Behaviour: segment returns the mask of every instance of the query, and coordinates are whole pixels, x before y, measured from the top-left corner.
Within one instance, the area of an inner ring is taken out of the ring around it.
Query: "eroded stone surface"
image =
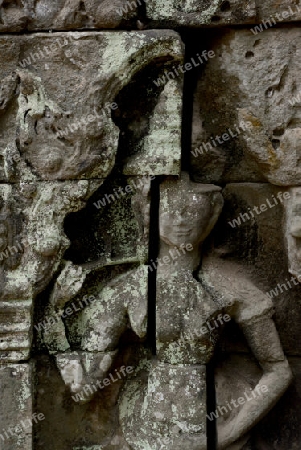
[[[47,285],[60,266],[63,255],[70,243],[63,231],[65,216],[82,208],[87,200],[111,172],[115,163],[123,165],[125,156],[117,158],[119,127],[113,122],[112,112],[119,106],[112,101],[139,72],[158,59],[182,59],[182,44],[174,32],[136,33],[82,33],[59,34],[55,37],[38,34],[27,37],[0,38],[0,44],[8,66],[2,67],[3,75],[9,66],[9,74],[2,77],[1,128],[3,132],[1,154],[1,177],[3,182],[17,182],[14,186],[3,184],[1,194],[1,250],[7,251],[2,258],[1,301],[14,300],[10,305],[3,303],[3,307],[12,311],[25,302],[29,304]],[[128,187],[134,183],[131,194],[123,204],[117,202],[120,195],[110,192],[118,181],[118,175],[106,186],[107,192],[103,192],[107,205],[113,201],[100,229],[111,223],[110,230],[105,230],[102,242],[95,242],[104,248],[92,258],[98,262],[90,267],[91,257],[84,255],[76,262],[87,263],[85,274],[98,267],[121,263],[145,262],[147,255],[150,177],[143,178],[145,164],[135,163],[135,177],[123,177],[122,183]],[[143,147],[143,139],[147,141],[147,128],[143,130],[137,148],[144,150],[149,166],[146,172],[178,174],[180,155],[179,125],[181,93],[173,82],[173,90],[163,90],[159,102],[168,135],[176,134],[173,153],[166,151],[159,170],[155,163],[160,163],[158,156],[150,145]],[[7,337],[1,344],[4,359],[27,359],[31,340],[29,311],[24,324],[15,325],[20,319],[17,311],[5,330]],[[160,138],[160,111],[156,109],[150,130],[152,145]],[[128,242],[123,224],[130,220],[135,241],[134,250]],[[166,121],[174,99],[177,106],[172,123]],[[68,291],[60,305],[55,305],[60,309],[72,296]],[[76,115],[85,119],[81,124],[74,122]],[[22,58],[29,51],[28,68]],[[35,51],[42,51],[42,58],[33,55]],[[69,49],[58,45],[58,38]],[[156,97],[156,89],[147,95]],[[59,80],[52,74],[61,72]],[[18,328],[19,334],[17,339],[13,332]],[[131,203],[130,214],[124,214]],[[108,103],[116,106],[107,108]],[[49,56],[48,44],[52,52]],[[113,241],[108,232],[113,233]],[[134,145],[132,151],[138,151]]]
[[[155,21],[156,25],[162,26],[163,25],[173,26],[182,25],[195,27],[205,25],[223,25],[231,23],[235,24],[246,23],[251,23],[255,21],[256,15],[256,7],[255,0],[245,0],[241,1],[233,0],[228,1],[220,0],[216,0],[209,2],[205,0],[194,0],[188,2],[184,0],[173,0],[165,1],[157,0],[153,2],[146,2],[147,17]]]
[[[217,56],[209,61],[204,74],[199,80],[195,98],[195,110],[192,151],[201,148],[202,143],[212,143],[206,151],[202,145],[203,152],[195,157],[191,153],[191,161],[195,178],[200,181],[207,182],[268,181],[277,185],[294,185],[300,183],[301,175],[299,164],[299,104],[298,95],[300,91],[298,80],[299,61],[297,43],[301,34],[298,29],[268,29],[256,36],[248,30],[239,30],[227,32],[223,37],[212,41],[212,48]],[[222,134],[228,134],[224,139]]]
[[[0,366],[1,404],[0,423],[1,421],[0,442],[1,449],[6,450],[14,448],[15,449],[31,450],[33,443],[33,426],[39,419],[34,420],[32,414],[38,411],[34,411],[33,406],[32,366],[32,364],[5,364]]]
[[[263,1],[257,0],[215,0],[211,2],[204,0],[170,0],[163,2],[159,0],[148,1],[140,0],[116,0],[112,1],[104,0],[53,0],[50,5],[46,0],[0,0],[0,32],[31,30],[29,31],[54,30],[134,28],[140,29],[146,26],[167,27],[173,27],[181,25],[189,27],[220,26],[234,24],[249,24],[273,19],[270,26],[283,22],[292,22],[300,20],[301,12],[299,4],[294,0],[287,0],[280,3],[270,0]]]
[[[300,20],[301,14],[301,9],[299,4],[294,0],[290,0],[282,1],[280,4],[272,0],[267,0],[263,1],[257,0],[217,0],[209,2],[205,0],[195,0],[191,1],[179,0],[172,0],[166,1],[157,0],[150,2],[146,2],[147,18],[151,20],[151,25],[173,27],[177,26],[200,27],[213,27],[234,24],[259,24],[258,32],[263,31],[280,23],[285,22],[292,22]]]
[[[115,28],[121,25],[128,26],[135,24],[138,14],[138,3],[135,2],[130,4],[125,0],[114,0],[113,2],[105,0],[54,0],[50,3],[46,0],[21,0],[8,1],[2,0],[0,3],[0,32],[5,32],[27,30],[59,29],[58,30],[97,28]]]
[[[291,372],[274,325],[274,318],[285,352],[299,356],[300,286],[298,282],[299,266],[299,127],[298,43],[301,37],[298,28],[267,29],[276,25],[276,15],[290,10],[285,22],[300,20],[300,10],[292,1],[257,4],[252,0],[207,1],[125,2],[56,0],[50,4],[41,1],[0,1],[0,31],[89,29],[104,27],[166,27],[178,26],[212,28],[225,24],[244,25],[246,29],[187,35],[188,57],[212,48],[216,55],[200,68],[187,68],[186,95],[192,91],[190,84],[200,74],[193,108],[193,150],[227,132],[224,142],[190,157],[194,180],[215,185],[189,183],[187,175],[162,182],[160,204],[160,249],[155,300],[153,266],[147,266],[150,233],[156,235],[155,224],[158,179],[151,190],[151,176],[180,175],[182,121],[187,132],[190,106],[188,94],[182,119],[182,76],[175,71],[183,62],[183,48],[178,35],[172,31],[59,33],[1,36],[3,64],[0,69],[0,309],[0,374],[4,403],[9,405],[7,416],[1,415],[1,428],[22,411],[22,419],[30,412],[32,383],[29,366],[4,363],[29,359],[30,353],[38,362],[36,405],[48,420],[37,424],[34,445],[31,430],[12,445],[16,448],[52,448],[55,433],[55,446],[63,450],[206,450],[206,433],[206,367],[218,345],[225,353],[219,356],[216,373],[217,407],[221,408],[242,396],[245,389],[256,396],[218,418],[218,450],[249,450],[263,448],[299,448],[298,422],[294,413],[299,386],[299,358],[290,358],[297,381],[274,408],[290,382]],[[130,377],[111,378],[129,365],[136,370]],[[187,166],[188,136],[184,135],[183,164]],[[199,248],[212,229],[213,240],[204,244],[205,252]],[[156,357],[147,346],[157,338]],[[265,384],[268,390],[260,397],[255,392]],[[10,377],[20,377],[21,385],[17,387]],[[282,201],[286,190],[290,195],[288,203]],[[52,357],[36,355],[47,351]]]
[[[61,260],[69,242],[63,230],[63,224],[66,214],[77,210],[84,205],[84,201],[93,191],[93,182],[81,181],[42,183],[22,183],[18,185],[1,185],[2,229],[1,278],[1,300],[0,307],[4,314],[2,327],[1,358],[7,360],[27,359],[29,355],[32,337],[31,321],[32,309],[32,302],[36,295],[45,288],[58,268]],[[18,214],[18,207],[22,207],[22,222]],[[11,222],[16,225],[12,229],[8,226]],[[13,245],[9,245],[13,239]],[[18,233],[15,232],[17,226]]]
[[[87,178],[105,178],[114,166],[118,146],[119,130],[113,120],[114,112],[120,116],[124,111],[117,111],[119,106],[115,101],[115,97],[134,77],[138,72],[160,59],[182,60],[182,44],[174,32],[154,32],[138,33],[75,33],[50,35],[38,34],[27,37],[0,38],[0,45],[6,65],[0,71],[2,100],[0,127],[2,128],[1,173],[3,181],[45,179],[43,180]],[[180,141],[181,93],[176,82],[165,88],[150,123],[150,135],[146,138],[146,130],[131,151],[139,150],[145,153],[148,160],[147,171],[143,160],[130,166],[125,172],[130,175],[179,173]],[[161,146],[162,119],[165,122],[166,136],[177,136],[169,145],[173,145],[172,152],[168,144],[161,161],[156,149]],[[152,83],[153,96],[160,89]],[[174,118],[171,122],[169,118],[171,109]]]
[[[262,368],[262,373],[252,389],[252,401],[246,403],[229,421],[218,422],[218,449],[231,448],[232,444],[242,449],[241,439],[269,410],[272,405],[286,390],[291,380],[291,372],[283,352],[275,326],[271,318],[273,314],[273,303],[246,275],[241,265],[214,255],[204,256],[200,268],[200,246],[215,225],[224,203],[218,186],[192,183],[186,174],[182,174],[181,180],[167,179],[161,186],[159,222],[160,248],[158,261],[156,309],[157,356],[146,363],[148,372],[140,374],[138,369],[136,377],[126,385],[122,400],[120,414],[122,428],[128,443],[136,450],[167,448],[206,449],[205,415],[206,411],[205,400],[206,385],[205,366],[210,360],[219,337],[225,325],[232,319],[239,324],[254,355]],[[191,401],[190,381],[196,389],[192,396],[202,396],[196,404]],[[199,267],[197,278],[192,273]],[[190,251],[184,251],[189,241]],[[181,389],[183,379],[187,388]],[[193,375],[199,379],[192,381]],[[260,389],[261,395],[255,394]]]

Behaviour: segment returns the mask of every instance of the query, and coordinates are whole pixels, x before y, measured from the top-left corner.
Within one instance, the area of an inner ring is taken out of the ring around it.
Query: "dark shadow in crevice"
[[[148,265],[149,263],[148,278],[148,325],[147,329],[148,343],[154,356],[156,353],[156,280],[157,270],[156,260],[158,256],[159,248],[159,214],[160,192],[160,177],[156,177],[152,182],[151,187],[151,196],[150,219],[149,248],[149,258]],[[153,268],[153,271],[149,268]]]
[[[116,160],[115,167],[123,167],[129,158],[143,150],[143,138],[149,133],[149,122],[152,116],[160,95],[164,88],[164,84],[157,87],[154,82],[160,77],[164,76],[164,71],[169,64],[168,58],[160,58],[155,60],[149,65],[137,73],[129,83],[119,92],[114,101],[118,104],[118,109],[112,112],[112,119],[120,130],[118,149]]]
[[[186,70],[184,75],[183,98],[182,129],[182,170],[190,172],[190,164],[192,143],[193,121],[193,110],[194,94],[196,90],[198,80],[201,76],[206,67],[206,63],[200,65],[196,54],[200,54],[204,50],[210,50],[210,38],[208,35],[208,30],[180,30],[181,38],[185,45],[185,55],[184,70],[185,68],[185,64],[190,63],[192,67],[190,70]],[[199,65],[195,68],[194,64]]]

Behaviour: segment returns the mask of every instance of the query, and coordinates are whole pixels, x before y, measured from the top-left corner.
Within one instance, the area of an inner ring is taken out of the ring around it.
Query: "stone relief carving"
[[[129,26],[135,25],[138,17],[138,10],[139,2],[129,6],[125,0],[115,0],[113,3],[106,0],[87,0],[55,0],[50,3],[45,0],[0,0],[0,32],[27,30],[38,30],[46,28],[53,29],[69,29],[116,28],[122,24]]]
[[[42,337],[44,343],[55,356],[62,377],[73,393],[77,393],[82,385],[105,376],[114,359],[119,337],[128,327],[127,315],[132,328],[138,336],[143,337],[146,331],[146,274],[135,277],[139,264],[144,263],[147,253],[150,176],[142,179],[142,173],[122,177],[127,184],[134,178],[134,188],[125,201],[132,203],[131,217],[137,240],[135,248],[128,250],[121,229],[114,243],[106,238],[105,252],[97,262],[86,261],[86,266],[64,261],[64,254],[70,243],[63,227],[67,216],[84,208],[87,201],[103,183],[113,169],[118,148],[119,129],[113,120],[113,108],[102,112],[132,80],[138,72],[157,59],[182,59],[182,44],[174,32],[161,33],[123,34],[94,34],[77,35],[70,45],[69,52],[56,46],[53,59],[46,64],[40,59],[30,62],[27,68],[19,68],[18,63],[26,51],[41,51],[41,40],[33,35],[28,45],[23,37],[0,38],[2,48],[11,68],[8,76],[4,67],[1,74],[1,129],[3,129],[1,153],[1,248],[6,252],[1,262],[1,330],[0,355],[3,363],[26,361],[30,358],[33,328],[32,312],[34,301],[47,286],[54,282],[53,290],[45,311],[46,317],[60,316],[66,303],[77,295],[92,270],[121,265],[120,276],[128,279],[133,278],[132,289],[137,292],[137,300],[129,300],[127,292],[116,299],[115,311],[121,313],[111,322],[112,332],[108,342],[100,346],[102,355],[93,348],[94,340],[87,335],[82,348],[91,352],[71,351],[62,319],[55,322],[50,333],[46,329]],[[66,54],[68,70],[62,61],[60,81],[49,78],[49,64],[57,64],[56,53]],[[174,112],[174,121],[167,132],[179,137],[180,110]],[[110,211],[113,221],[117,219],[122,209],[114,204]],[[179,167],[180,152],[176,148],[176,155],[170,157],[173,167]],[[18,448],[24,444],[13,434],[7,440]],[[166,92],[161,97],[162,109],[170,101]],[[103,290],[108,295],[116,289],[112,283]],[[182,93],[177,89],[173,101],[179,104]],[[167,154],[162,159],[162,175],[169,158]],[[30,413],[29,406],[20,400],[25,415]],[[83,313],[82,322],[87,324],[88,331],[90,318]],[[94,79],[90,72],[92,60],[95,64]],[[55,41],[48,35],[44,44],[51,44]],[[111,305],[108,299],[107,318],[111,316]],[[71,121],[76,123],[73,129],[66,130]],[[125,270],[126,264],[131,264],[129,276]],[[28,380],[30,396],[34,386]],[[32,444],[29,437],[25,443],[29,449]],[[121,58],[114,59],[119,47]],[[96,309],[93,320],[98,320]],[[16,250],[17,240],[20,248]],[[154,155],[154,161],[160,160]],[[10,376],[8,371],[3,376]],[[150,165],[151,157],[147,156]]]
[[[292,24],[277,28],[276,22],[250,29],[268,17],[286,14],[287,22],[300,20],[299,2],[213,1],[198,1],[54,0],[0,0],[0,32],[11,33],[0,36],[0,226],[0,404],[0,448],[28,450],[53,447],[63,450],[145,450],[210,449],[245,450],[299,448],[301,439],[299,406],[300,354],[299,325],[301,318],[298,286],[300,272],[299,127],[298,55],[300,31]],[[184,47],[179,34],[171,30],[125,31],[155,27],[179,29],[186,46],[186,62],[204,50],[215,54],[197,69],[189,64],[183,85]],[[242,26],[229,30],[213,30],[226,24]],[[205,28],[200,35],[187,27]],[[192,118],[192,152],[189,137]],[[121,26],[124,31],[107,31]]]
[[[200,246],[214,226],[222,209],[223,201],[219,186],[191,183],[185,173],[180,181],[165,181],[161,186],[159,226],[160,230],[160,256],[165,264],[158,268],[157,281],[157,348],[156,359],[151,362],[146,387],[138,377],[126,385],[121,405],[121,423],[128,443],[135,449],[185,448],[206,449],[206,374],[205,365],[212,357],[217,337],[225,323],[221,318],[232,319],[238,322],[246,337],[250,347],[262,368],[262,375],[254,391],[262,386],[266,387],[266,394],[244,405],[233,420],[225,423],[219,422],[218,433],[218,449],[228,448],[242,437],[266,414],[287,388],[291,380],[292,375],[285,356],[272,318],[273,306],[272,301],[248,280],[239,266],[215,256],[205,256],[200,267]],[[193,246],[192,252],[185,252],[173,262],[171,255],[184,244]],[[198,270],[197,279],[192,275]],[[211,322],[211,328],[203,330]],[[170,444],[162,447],[165,441]]]

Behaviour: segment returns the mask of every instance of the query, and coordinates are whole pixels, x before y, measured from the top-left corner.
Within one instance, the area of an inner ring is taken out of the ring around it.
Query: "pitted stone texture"
[[[200,78],[195,96],[195,107],[192,150],[198,149],[202,143],[212,142],[210,138],[214,138],[216,144],[202,155],[196,156],[191,155],[191,162],[195,179],[206,182],[268,181],[277,185],[295,185],[301,182],[300,155],[299,145],[300,135],[300,101],[297,97],[301,89],[298,76],[300,65],[298,54],[298,43],[301,35],[299,29],[268,29],[256,36],[249,30],[239,30],[227,32],[220,38],[212,41],[212,48],[217,56],[209,61],[205,71]],[[222,133],[228,133],[229,128],[236,137],[228,136],[227,141],[221,141]],[[236,128],[241,123],[246,127],[237,134]],[[217,134],[220,139],[220,145],[215,138]]]
[[[0,47],[4,63],[0,68],[1,90],[0,123],[1,141],[0,176],[3,181],[30,180],[40,179],[44,180],[90,178],[105,178],[114,166],[119,140],[119,129],[114,122],[116,114],[120,115],[125,111],[117,111],[119,105],[113,102],[118,93],[131,82],[138,72],[159,61],[174,59],[181,61],[183,56],[182,45],[178,35],[171,31],[145,31],[147,32],[99,33],[58,33],[54,36],[43,34],[0,38]],[[136,162],[127,173],[137,175],[146,173],[165,174],[179,172],[180,142],[181,90],[174,85],[165,88],[150,123],[150,136],[146,136],[148,132],[148,126],[134,147],[130,141],[126,143],[133,153],[146,152],[149,166],[145,172],[145,162]],[[178,148],[167,147],[162,157],[157,151],[162,142],[160,131],[167,137],[178,136],[170,142]],[[146,95],[150,97],[160,94],[160,90],[152,82],[152,92]],[[170,123],[169,114],[172,109],[174,118]]]
[[[177,26],[182,25],[195,27],[213,25],[218,26],[228,24],[236,24],[251,23],[255,22],[256,16],[256,9],[255,0],[231,0],[227,1],[221,0],[215,0],[211,1],[203,0],[194,0],[190,1],[182,0],[169,0],[167,1],[159,0],[153,1],[146,1],[147,18],[156,24],[156,26]]]
[[[0,399],[1,408],[0,417],[1,428],[0,435],[0,446],[1,450],[8,450],[12,449],[19,450],[32,450],[33,446],[33,425],[35,422],[32,415],[34,411],[32,407],[33,402],[32,393],[32,364],[6,364],[0,366],[0,384],[1,388]],[[12,430],[13,437],[9,430]],[[40,414],[40,411],[35,412]]]
[[[157,362],[144,360],[134,375],[126,384],[120,401],[120,419],[123,432],[130,447],[136,450],[167,450],[171,449],[176,450],[187,449],[196,450],[206,450],[206,367],[199,365],[173,365]]]
[[[267,21],[274,17],[275,23],[300,21],[301,17],[301,10],[299,0],[283,0],[280,2],[273,0],[267,0],[263,1],[259,0],[256,0],[256,4],[259,18],[262,21],[266,20]],[[268,22],[267,22],[267,26],[270,26]]]
[[[0,32],[6,32],[28,30],[47,30],[52,29],[61,30],[72,29],[115,28],[119,26],[134,26],[138,13],[138,2],[129,2],[126,0],[116,0],[112,1],[104,0],[53,0],[50,2],[46,0],[16,0],[10,1],[0,0]]]

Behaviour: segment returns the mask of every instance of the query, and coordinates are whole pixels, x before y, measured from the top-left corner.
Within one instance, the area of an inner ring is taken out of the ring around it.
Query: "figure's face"
[[[176,181],[163,184],[163,188],[161,191],[161,197],[159,219],[159,232],[161,240],[170,245],[179,247],[182,244],[191,244],[194,248],[207,237],[216,222],[221,210],[223,202],[221,194],[217,191],[215,186],[211,186],[211,191],[207,188],[207,192],[201,192],[203,185],[184,180],[178,182]]]
[[[185,205],[177,205],[171,204],[169,210],[160,212],[159,227],[160,238],[170,245],[179,246],[183,243],[188,244],[197,245],[202,239],[202,237],[208,226],[208,222],[210,219],[210,207],[206,198],[201,201],[195,197],[195,199],[191,198],[189,202]]]

